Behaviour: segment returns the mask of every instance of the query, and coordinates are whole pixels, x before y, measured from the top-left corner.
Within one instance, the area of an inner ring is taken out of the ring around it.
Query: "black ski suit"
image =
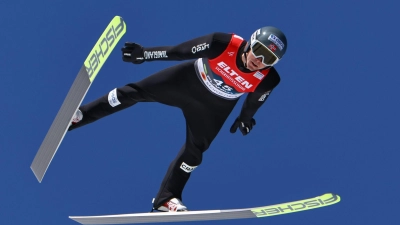
[[[193,39],[174,46],[168,46],[144,48],[144,55],[145,61],[167,60],[190,60],[162,70],[138,82],[128,84],[113,90],[96,100],[80,107],[84,118],[78,123],[71,126],[69,131],[131,106],[139,102],[156,102],[180,108],[186,120],[186,140],[178,154],[171,163],[163,180],[153,205],[156,209],[165,202],[174,197],[182,200],[182,194],[184,187],[192,172],[202,161],[203,153],[207,150],[236,104],[239,98],[229,99],[219,96],[206,87],[202,81],[194,60],[200,58],[204,60],[216,58],[226,50],[234,35],[227,33],[221,33],[217,32]],[[251,121],[258,108],[265,102],[271,91],[280,83],[280,78],[276,70],[272,67],[267,75],[257,86],[254,91],[248,93],[237,121]],[[238,69],[242,72],[252,72],[244,67],[241,57],[247,42],[243,40],[238,47],[235,61]]]

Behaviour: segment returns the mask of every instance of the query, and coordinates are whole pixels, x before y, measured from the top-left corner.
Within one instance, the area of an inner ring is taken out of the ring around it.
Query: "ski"
[[[84,62],[67,95],[40,147],[31,165],[31,168],[39,183],[41,183],[46,172],[67,131],[74,114],[82,102],[89,88],[110,54],[121,38],[126,32],[126,25],[123,19],[119,16],[115,16],[105,29],[88,56]]]
[[[183,212],[167,212],[145,213],[122,214],[114,215],[90,216],[70,216],[69,218],[81,224],[85,225],[94,224],[98,225],[107,224],[125,224],[148,223],[171,222],[203,221],[210,220],[246,219],[247,218],[259,218],[280,215],[314,209],[332,205],[340,202],[340,196],[332,193],[326,193],[326,194],[312,198],[305,199],[296,201],[267,206],[239,209],[217,210],[187,211]]]

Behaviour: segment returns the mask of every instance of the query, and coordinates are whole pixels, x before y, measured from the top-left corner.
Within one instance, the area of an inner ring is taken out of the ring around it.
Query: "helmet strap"
[[[250,45],[248,42],[245,47],[243,52],[245,60],[244,63],[244,65],[247,69],[247,55],[250,49]]]
[[[244,65],[246,69],[247,67],[247,53],[246,52],[242,53],[244,54],[244,58],[245,60],[244,61]]]

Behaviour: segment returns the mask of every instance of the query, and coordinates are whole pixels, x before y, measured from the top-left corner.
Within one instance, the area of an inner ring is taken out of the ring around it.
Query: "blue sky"
[[[400,198],[399,159],[399,118],[398,89],[400,82],[398,58],[400,33],[398,29],[398,3],[394,1],[269,1],[265,0],[249,1],[160,1],[13,1],[0,1],[0,71],[1,77],[0,88],[2,95],[0,149],[0,224],[48,224],[69,225],[78,224],[67,217],[73,215],[96,215],[147,212],[168,166],[185,140],[185,123],[180,110],[155,103],[142,103],[67,134],[50,166],[42,183],[38,183],[29,167],[83,62],[109,21],[116,15],[123,17],[127,25],[127,32],[109,58],[89,90],[83,103],[89,102],[117,87],[140,80],[159,70],[180,62],[154,62],[135,65],[122,62],[119,50],[125,41],[137,42],[145,46],[174,45],[192,38],[216,31],[231,32],[248,39],[253,31],[263,26],[270,25],[282,28],[288,39],[288,52],[276,67],[283,80],[255,117],[257,124],[248,136],[229,133],[229,128],[239,112],[243,98],[239,103],[204,157],[203,164],[195,170],[183,194],[184,202],[191,210],[240,208],[268,205],[311,197],[330,192],[338,193],[343,199],[339,204],[325,208],[287,215],[260,219],[196,222],[189,224],[266,224],[273,225],[314,224],[318,225],[355,224],[399,224],[397,211]]]

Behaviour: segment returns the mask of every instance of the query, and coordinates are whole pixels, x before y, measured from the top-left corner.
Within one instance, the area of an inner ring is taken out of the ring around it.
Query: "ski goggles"
[[[251,47],[251,51],[253,55],[257,58],[262,58],[262,64],[266,66],[272,66],[278,62],[279,60],[279,59],[270,49],[260,42],[256,40],[254,40],[250,47]]]

